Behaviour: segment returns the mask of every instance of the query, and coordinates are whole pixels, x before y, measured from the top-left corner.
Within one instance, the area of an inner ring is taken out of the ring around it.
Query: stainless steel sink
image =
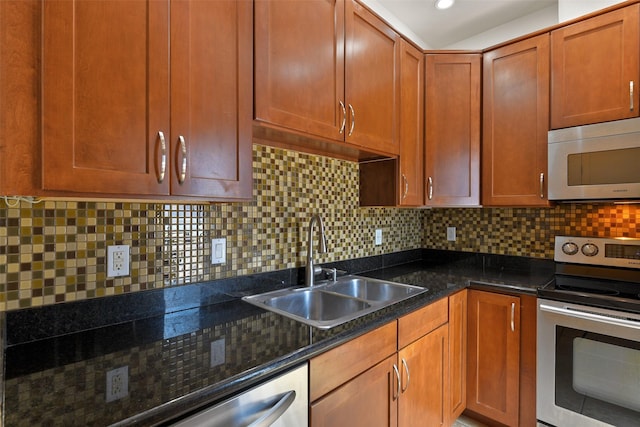
[[[289,288],[242,298],[247,302],[321,329],[328,329],[354,319],[383,308],[426,291],[425,288],[358,276],[344,276],[335,281],[320,283],[312,287],[296,288]]]
[[[352,277],[347,280],[341,280],[324,286],[325,290],[334,292],[369,301],[378,302],[396,302],[416,294],[424,291],[426,289],[420,287],[396,283],[361,277]]]

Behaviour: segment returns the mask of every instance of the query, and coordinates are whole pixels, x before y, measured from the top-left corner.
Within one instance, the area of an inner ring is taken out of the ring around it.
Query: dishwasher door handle
[[[294,401],[296,397],[296,393],[295,390],[290,390],[269,410],[262,416],[247,426],[248,427],[266,427],[270,426],[278,419],[284,414]]]

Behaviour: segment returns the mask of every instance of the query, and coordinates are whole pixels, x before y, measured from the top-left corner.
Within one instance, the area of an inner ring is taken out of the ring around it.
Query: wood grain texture
[[[551,125],[553,129],[639,116],[640,108],[639,102],[640,80],[640,30],[639,25],[640,7],[637,3],[636,4],[557,29],[551,32],[551,76],[552,80]],[[635,108],[630,108],[630,82],[634,83],[633,103]]]
[[[255,120],[318,136],[344,141],[344,132],[339,133],[344,116],[339,102],[345,103],[344,84],[344,0],[274,1],[255,1]]]
[[[398,366],[401,371],[402,379],[402,392],[399,399],[398,414],[400,426],[445,426],[448,419],[445,409],[445,396],[448,389],[447,379],[448,363],[448,325],[444,324],[398,352],[399,362]]]
[[[467,299],[467,291],[466,289],[449,296],[449,353],[448,360],[449,364],[448,373],[448,394],[444,394],[448,399],[446,408],[448,415],[448,425],[452,424],[462,413],[466,407],[467,348],[467,342],[468,338],[467,329],[467,312],[468,308]]]
[[[448,322],[448,300],[444,298],[430,304],[398,319],[398,348],[401,349],[444,324]]]
[[[430,54],[426,56],[425,129],[425,180],[432,179],[432,199],[429,198],[429,184],[425,182],[425,205],[430,206],[477,206],[480,202],[480,156],[481,58],[480,54]]]
[[[253,50],[252,27],[252,1],[220,0],[213,2],[171,2],[171,11],[171,190],[172,194],[191,196],[207,195],[215,199],[250,199],[252,194],[252,54]],[[179,182],[184,157],[179,144],[179,137],[184,137],[186,148],[186,177],[183,183]]]
[[[393,321],[388,324],[315,357],[310,362],[310,401],[314,401],[368,369],[387,357],[396,353],[397,341],[397,322]]]
[[[546,189],[547,175],[547,135],[549,128],[549,35],[545,34],[485,53],[483,58],[483,131],[482,166],[482,206],[549,206]],[[545,176],[542,189],[540,183],[540,174]]]
[[[518,426],[519,421],[520,327],[520,301],[519,297],[475,290],[470,290],[468,294],[468,360],[467,383],[467,409],[508,426]],[[512,307],[513,311],[514,330],[511,329]]]
[[[536,365],[537,343],[537,300],[535,296],[523,295],[520,298],[521,315],[520,368],[520,401],[519,405],[520,409],[519,422],[519,427],[535,427],[537,422],[536,419]]]
[[[402,39],[401,44],[400,71],[400,123],[399,174],[398,202],[400,206],[424,206],[424,93],[424,56],[421,51],[415,48],[407,42]]]
[[[369,427],[373,426],[386,427],[394,427],[398,425],[397,379],[394,369],[397,358],[395,354],[338,388],[321,399],[312,403],[310,407],[310,427],[331,427],[338,426]]]
[[[400,49],[400,36],[376,16],[354,0],[345,0],[345,96],[347,107],[347,118],[346,142],[395,155],[399,153]],[[353,127],[353,133],[349,135],[351,127]],[[349,104],[353,109],[353,114],[350,110]]]

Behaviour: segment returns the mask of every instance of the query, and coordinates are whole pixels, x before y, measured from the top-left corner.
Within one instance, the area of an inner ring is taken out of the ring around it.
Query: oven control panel
[[[595,238],[563,236],[555,236],[555,242],[554,261],[563,262],[607,266],[623,267],[640,269],[640,239],[636,238]]]

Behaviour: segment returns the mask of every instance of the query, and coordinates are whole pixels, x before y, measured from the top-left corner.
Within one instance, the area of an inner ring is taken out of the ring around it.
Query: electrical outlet
[[[211,264],[215,265],[220,264],[226,264],[226,238],[217,238],[212,240],[211,247]]]
[[[213,367],[224,364],[226,361],[225,338],[222,338],[215,341],[211,342],[210,350],[211,348],[210,357],[210,367]]]
[[[450,241],[456,241],[456,227],[447,227],[447,240]]]
[[[110,402],[124,398],[128,396],[128,366],[125,366],[108,371],[106,375],[106,402]]]
[[[376,229],[375,232],[375,246],[382,245],[383,242],[382,229]]]
[[[110,246],[107,246],[107,277],[113,277],[128,276],[130,273],[130,263],[129,259],[130,249],[128,245],[114,245]]]

